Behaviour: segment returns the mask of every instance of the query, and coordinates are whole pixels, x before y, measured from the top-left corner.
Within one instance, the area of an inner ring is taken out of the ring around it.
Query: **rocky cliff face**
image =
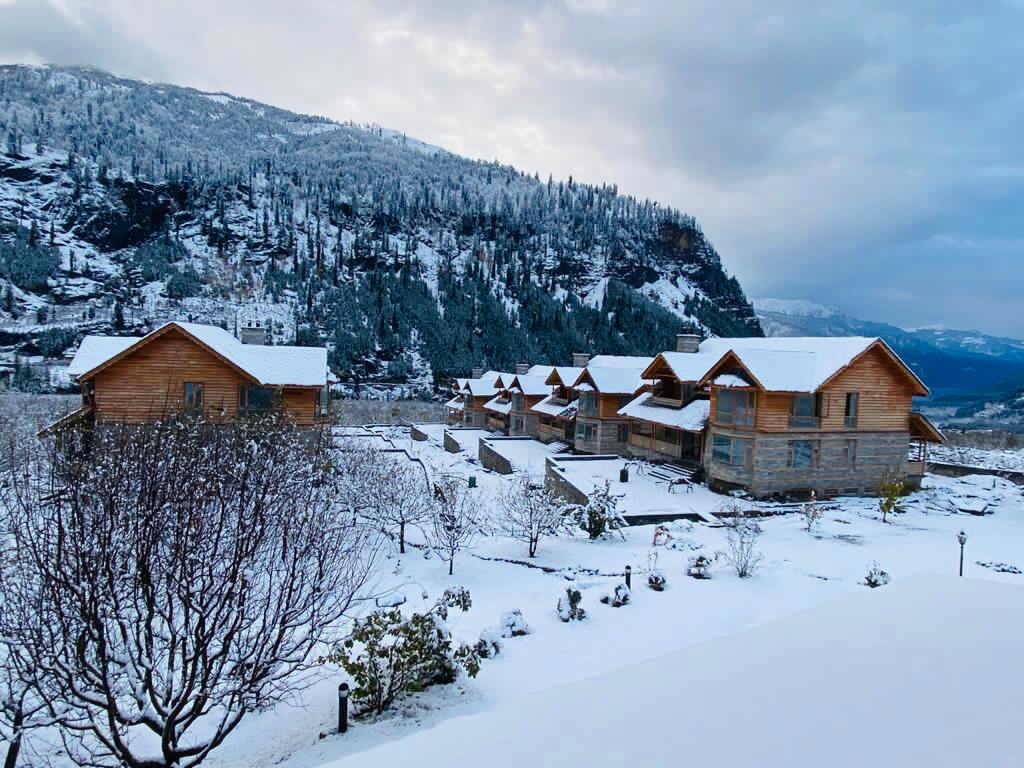
[[[269,324],[276,342],[327,343],[336,369],[349,377],[428,383],[431,375],[466,370],[475,365],[508,366],[518,360],[563,361],[573,351],[652,353],[669,346],[676,331],[693,328],[721,335],[760,335],[752,307],[693,218],[650,201],[619,195],[615,187],[540,180],[499,164],[470,161],[386,130],[298,115],[237,97],[119,79],[104,73],[77,69],[0,67],[0,196],[0,332],[8,354],[38,350],[58,355],[88,329],[141,330],[174,316],[234,326],[253,321]]]

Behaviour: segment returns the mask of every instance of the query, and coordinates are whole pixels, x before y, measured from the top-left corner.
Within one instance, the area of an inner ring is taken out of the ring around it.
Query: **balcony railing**
[[[814,416],[806,416],[794,415],[790,414],[789,425],[792,428],[807,429],[819,429],[821,421],[820,417]]]

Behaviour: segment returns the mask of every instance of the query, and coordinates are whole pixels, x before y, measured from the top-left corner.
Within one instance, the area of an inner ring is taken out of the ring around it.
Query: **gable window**
[[[715,462],[731,466],[742,467],[750,467],[752,463],[752,441],[748,439],[736,438],[720,435],[714,435],[712,446],[712,457]]]
[[[857,426],[859,410],[859,393],[851,392],[846,394],[844,418],[844,426],[853,428]]]
[[[793,396],[792,401],[790,419],[790,427],[816,428],[820,425],[821,405],[821,399],[818,395],[810,394],[799,394]]]
[[[716,412],[715,419],[717,424],[739,426],[753,426],[754,402],[753,393],[748,391],[718,390],[716,398]]]
[[[788,467],[798,469],[806,469],[816,467],[818,463],[818,458],[819,446],[818,441],[801,441],[790,441]]]
[[[204,387],[203,383],[195,382],[184,382],[184,402],[186,410],[192,412],[201,412],[203,408],[203,401]]]

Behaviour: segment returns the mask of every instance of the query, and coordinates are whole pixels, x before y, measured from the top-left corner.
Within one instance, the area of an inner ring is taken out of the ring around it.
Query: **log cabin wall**
[[[248,383],[247,379],[212,354],[181,334],[171,331],[151,341],[133,353],[101,371],[94,377],[95,389],[94,401],[97,421],[140,422],[152,420],[184,408],[184,382],[203,383],[204,413],[212,420],[227,420],[237,417],[239,385]]]

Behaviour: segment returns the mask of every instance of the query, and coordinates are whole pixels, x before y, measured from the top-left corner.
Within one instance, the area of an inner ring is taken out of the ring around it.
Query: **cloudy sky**
[[[1024,2],[913,0],[906,2],[735,2],[731,0],[525,0],[521,2],[290,0],[0,0],[0,61],[92,64],[121,74],[234,93],[303,112],[384,125],[467,156],[500,160],[540,174],[619,184],[620,189],[659,200],[694,214],[752,297],[810,298],[857,314],[910,326],[939,324],[1024,336],[1024,79]]]

